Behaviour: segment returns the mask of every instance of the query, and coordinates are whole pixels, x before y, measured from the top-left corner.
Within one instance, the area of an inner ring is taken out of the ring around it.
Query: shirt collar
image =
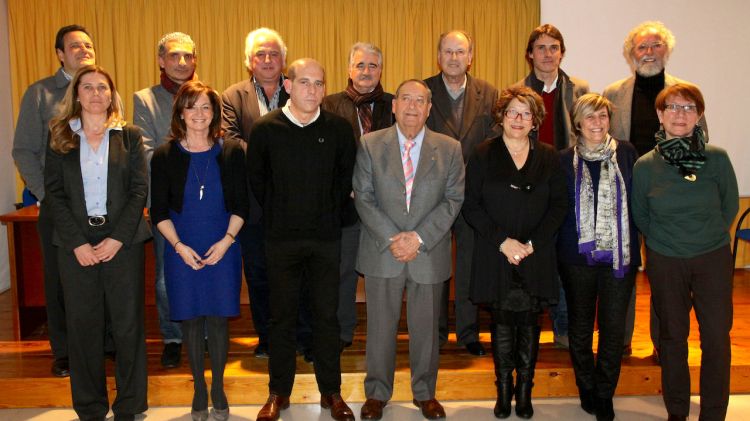
[[[421,145],[422,142],[425,135],[425,127],[423,126],[422,128],[412,140],[415,142],[415,146]],[[398,138],[400,146],[403,147],[408,139],[405,136],[400,130],[397,123],[395,124]]]
[[[542,91],[546,93],[549,93],[555,90],[556,89],[559,78],[559,72],[558,75],[550,85],[549,87],[545,85],[543,87]]]
[[[77,117],[72,119],[69,122],[69,126],[74,133],[79,134],[82,130],[82,126],[81,119]],[[118,125],[111,125],[106,129],[109,130],[117,130],[121,131],[122,127]]]
[[[72,81],[73,76],[70,75],[65,71],[63,67],[61,67],[61,70],[63,75],[68,81]]]
[[[294,124],[300,127],[304,127],[310,125],[318,119],[320,115],[320,106],[318,107],[314,116],[310,121],[304,124],[297,119],[292,113],[290,108],[291,100],[290,100],[282,107],[282,111],[287,118]]]
[[[467,83],[468,78],[466,74],[464,74],[464,80],[461,86],[458,90],[454,91],[450,88],[445,76],[445,74],[441,73],[442,79],[446,88],[446,89],[449,94],[454,100],[458,98],[465,90]]]

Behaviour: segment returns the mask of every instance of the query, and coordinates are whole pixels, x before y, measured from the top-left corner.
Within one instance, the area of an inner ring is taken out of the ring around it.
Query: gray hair
[[[376,54],[378,57],[378,63],[381,68],[383,64],[383,57],[382,50],[373,44],[369,43],[361,42],[356,42],[351,48],[349,59],[349,67],[353,66],[354,55],[359,51],[369,54]]]
[[[395,93],[394,98],[399,98],[400,91],[405,84],[413,82],[418,84],[425,88],[427,92],[427,103],[431,103],[432,94],[431,90],[427,84],[423,80],[414,78],[416,79],[409,79],[404,81],[399,84]]]
[[[278,32],[272,29],[264,27],[262,27],[252,31],[247,35],[245,43],[245,65],[249,70],[252,60],[252,56],[259,38],[264,37],[275,41],[279,46],[282,59],[282,69],[286,64],[286,60],[287,48],[282,38]]]
[[[623,44],[623,55],[628,63],[630,65],[633,61],[633,51],[636,46],[634,44],[635,39],[642,31],[650,29],[654,29],[661,39],[666,45],[668,50],[665,56],[665,60],[669,58],[676,42],[674,35],[661,21],[645,21],[633,28],[626,37]]]
[[[163,57],[167,52],[167,44],[170,42],[176,42],[185,44],[189,44],[192,48],[193,55],[196,55],[196,48],[195,43],[190,36],[184,33],[180,32],[172,32],[164,35],[161,39],[158,44],[158,53],[159,57]]]

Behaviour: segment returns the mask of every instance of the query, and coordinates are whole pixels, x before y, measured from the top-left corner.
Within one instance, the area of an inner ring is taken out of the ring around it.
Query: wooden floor
[[[52,377],[49,373],[52,357],[42,328],[26,341],[12,342],[10,311],[10,292],[0,294],[0,391],[0,408],[71,406],[69,380]],[[254,335],[247,305],[243,305],[242,316],[230,322],[231,344],[225,382],[229,400],[236,404],[260,404],[267,398],[267,360],[253,358],[252,350],[258,339]],[[495,395],[492,356],[472,357],[456,346],[455,337],[441,352],[437,398],[443,400],[471,400],[494,399]],[[649,289],[644,274],[639,274],[637,281],[637,317],[632,356],[624,359],[617,395],[647,395],[660,393],[660,369],[651,359],[652,350],[648,333],[648,309]],[[153,406],[189,405],[192,397],[192,381],[184,355],[182,368],[167,370],[161,368],[159,360],[162,347],[153,306],[147,306],[147,339],[149,379],[149,404]],[[732,331],[732,359],[731,393],[750,393],[750,271],[739,270],[735,273],[734,290],[734,327]],[[542,333],[540,354],[536,372],[534,396],[543,397],[576,396],[577,390],[567,351],[555,348],[552,343],[552,334],[548,324]],[[364,304],[359,304],[360,320],[354,344],[342,354],[342,395],[349,401],[364,402],[365,350]],[[393,401],[411,401],[406,334],[403,326],[398,346],[396,381]],[[312,367],[298,357],[298,373],[292,398],[293,402],[316,402],[319,398]],[[696,321],[693,316],[689,357],[694,391],[698,390],[698,376],[700,353]],[[489,349],[488,319],[484,315],[481,339]],[[114,380],[109,377],[109,389],[114,394]],[[112,363],[108,362],[108,374],[113,375]]]

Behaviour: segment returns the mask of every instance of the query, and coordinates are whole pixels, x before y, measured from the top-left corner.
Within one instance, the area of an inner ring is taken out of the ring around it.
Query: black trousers
[[[337,314],[339,290],[340,241],[302,240],[278,241],[266,241],[266,254],[269,278],[271,317],[270,321],[269,344],[270,357],[269,366],[269,392],[284,396],[290,396],[296,369],[296,352],[295,341],[296,325],[300,304],[300,290],[306,285],[309,292],[309,302],[312,315],[314,368],[320,394],[340,393],[341,380],[339,346],[340,329]]]
[[[690,376],[688,364],[688,338],[690,331],[690,311],[694,306],[699,327],[702,352],[700,374],[701,420],[724,420],[728,406],[731,362],[730,333],[733,321],[732,286],[733,268],[730,247],[726,245],[716,250],[690,258],[668,257],[647,248],[648,263],[647,271],[651,285],[653,303],[660,320],[660,339],[659,343],[662,369],[662,386],[665,405],[670,414],[688,416],[690,403]]]
[[[111,409],[118,418],[141,413],[147,409],[147,381],[144,312],[144,243],[137,243],[128,248],[122,247],[111,261],[87,267],[80,266],[73,253],[62,248],[58,248],[58,260],[64,293],[67,321],[73,407],[81,420],[104,420],[109,408],[104,361],[105,319],[109,316],[117,355],[115,375],[117,395]],[[98,238],[90,242],[96,245]]]
[[[615,278],[611,266],[590,266],[561,264],[559,268],[567,301],[569,350],[578,386],[580,390],[593,391],[601,398],[612,398],[616,389],[621,367],[623,338],[625,334],[626,316],[637,269],[633,268],[621,279]],[[594,321],[598,321],[599,334],[596,361],[592,349]]]
[[[43,203],[40,208],[37,228],[39,235],[43,262],[44,282],[44,289],[46,304],[47,322],[50,346],[55,359],[68,358],[68,343],[64,299],[58,264],[57,247],[53,245],[54,222],[51,209]]]

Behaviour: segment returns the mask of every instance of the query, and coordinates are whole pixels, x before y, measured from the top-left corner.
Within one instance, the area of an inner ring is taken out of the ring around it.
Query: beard
[[[645,61],[646,57],[644,57],[638,62],[634,62],[636,71],[640,76],[645,77],[651,77],[656,75],[660,73],[664,70],[665,64],[665,60],[656,59],[655,61],[649,62]]]

